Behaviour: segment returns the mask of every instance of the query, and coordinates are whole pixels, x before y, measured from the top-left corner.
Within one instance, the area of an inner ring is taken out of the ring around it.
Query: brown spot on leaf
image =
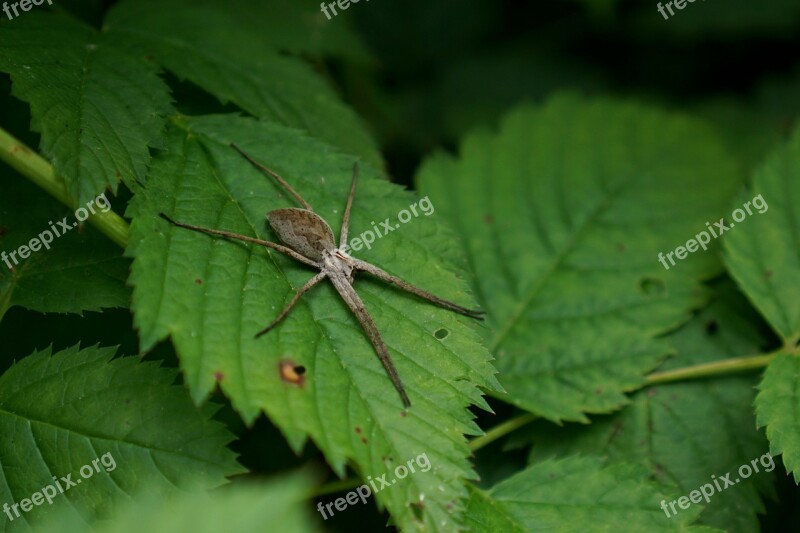
[[[195,280],[195,284],[200,285],[202,285],[203,281],[199,278],[198,278],[196,279]]]
[[[358,434],[361,434],[363,431],[361,427],[360,426],[356,426],[355,428],[355,432]]]
[[[220,371],[216,371],[214,374],[214,377],[217,382],[219,382],[223,381],[225,377],[224,373]]]
[[[774,274],[772,270],[768,270],[764,272],[764,276],[766,280],[768,280],[772,278]]]
[[[706,332],[710,335],[714,334],[718,331],[719,327],[717,321],[713,319],[706,321],[705,328]]]
[[[494,223],[494,217],[490,214],[485,214],[483,218],[483,220],[486,224],[490,225]]]
[[[9,229],[8,226],[0,226],[0,238],[3,237],[8,234]]]
[[[297,365],[294,361],[288,360],[282,360],[279,364],[279,370],[281,379],[285,382],[294,384],[302,387],[304,385],[305,377],[304,378],[305,371],[305,367],[301,365]]]
[[[622,252],[626,251],[626,247],[624,243],[619,243],[617,246],[618,251]]]
[[[400,416],[403,417],[407,417],[407,412],[405,411],[401,411]]]
[[[364,437],[363,437],[360,439],[363,444],[367,444],[368,442],[368,440]]]

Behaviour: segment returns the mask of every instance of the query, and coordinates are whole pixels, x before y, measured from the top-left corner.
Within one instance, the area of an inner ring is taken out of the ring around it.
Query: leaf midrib
[[[550,264],[543,272],[535,284],[529,289],[527,294],[519,303],[500,330],[497,336],[490,342],[489,349],[490,353],[496,353],[501,343],[520,320],[524,312],[533,302],[544,287],[550,277],[574,249],[580,238],[591,224],[596,221],[597,217],[612,204],[617,192],[625,187],[632,178],[622,180],[615,188],[607,190],[604,198],[597,204],[595,208],[567,241],[557,255],[553,257]]]

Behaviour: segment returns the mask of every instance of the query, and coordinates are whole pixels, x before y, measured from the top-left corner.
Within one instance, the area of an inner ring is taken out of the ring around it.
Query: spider
[[[230,144],[251,164],[271,177],[303,206],[302,208],[286,208],[274,210],[266,214],[267,221],[283,245],[223,230],[212,229],[179,222],[160,212],[160,216],[175,226],[208,234],[260,245],[284,254],[320,271],[299,289],[280,313],[268,326],[256,334],[256,338],[266,334],[278,325],[290,312],[304,294],[326,278],[330,280],[337,292],[355,316],[365,332],[406,408],[411,404],[388,350],[374,322],[353,286],[355,272],[364,272],[441,307],[478,320],[482,320],[484,312],[463,307],[421,289],[369,263],[350,256],[345,250],[347,239],[350,214],[359,174],[358,161],[354,164],[351,184],[343,219],[338,248],[335,243],[333,232],[329,224],[314,212],[313,208],[279,175],[256,160],[235,144]]]

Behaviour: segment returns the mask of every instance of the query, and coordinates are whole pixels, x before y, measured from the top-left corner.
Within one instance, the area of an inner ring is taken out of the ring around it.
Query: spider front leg
[[[441,298],[415,286],[396,276],[394,276],[371,264],[360,260],[354,260],[354,266],[356,270],[365,272],[379,279],[426,300],[438,306],[477,320],[483,320],[484,311],[469,309],[449,301]]]
[[[256,334],[256,338],[258,338],[272,330],[276,326],[287,316],[303,295],[325,278],[328,275],[324,272],[320,272],[303,285],[284,308],[275,320],[260,332]]]
[[[321,267],[317,262],[313,261],[285,246],[267,241],[223,230],[219,230],[192,225],[175,221],[164,213],[160,213],[159,216],[173,225],[183,228],[214,236],[219,236],[234,240],[238,240],[255,244],[269,248],[284,254],[304,264],[320,269]]]

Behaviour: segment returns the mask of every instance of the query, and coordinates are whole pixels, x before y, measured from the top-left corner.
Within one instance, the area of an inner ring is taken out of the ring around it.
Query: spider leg
[[[353,177],[351,182],[351,186],[345,209],[339,243],[339,248],[342,249],[347,244],[347,240],[349,225],[350,214],[357,182],[358,180],[359,169],[358,162],[355,162],[353,169]]]
[[[360,260],[354,260],[355,264],[355,269],[365,272],[379,279],[426,300],[438,306],[458,313],[477,320],[483,320],[484,311],[469,309],[448,301],[412,285],[399,277],[394,276],[371,264]]]
[[[313,208],[280,176],[275,172],[257,161],[243,150],[236,143],[231,143],[231,146],[236,150],[255,167],[270,175],[306,209],[313,212]]]
[[[359,321],[401,398],[404,407],[408,408],[411,404],[389,353],[388,349],[371,317],[368,313],[361,299],[345,277],[341,275],[333,274],[329,278],[337,291]]]
[[[258,338],[272,330],[276,326],[287,316],[303,295],[324,279],[328,275],[324,272],[320,272],[309,280],[300,288],[281,312],[269,325],[254,336]]]
[[[215,236],[219,236],[227,238],[251,243],[259,245],[275,250],[288,256],[304,264],[320,269],[322,267],[317,263],[296,252],[285,246],[267,241],[223,230],[218,230],[182,223],[175,221],[165,214],[160,212],[159,216],[175,226]]]

